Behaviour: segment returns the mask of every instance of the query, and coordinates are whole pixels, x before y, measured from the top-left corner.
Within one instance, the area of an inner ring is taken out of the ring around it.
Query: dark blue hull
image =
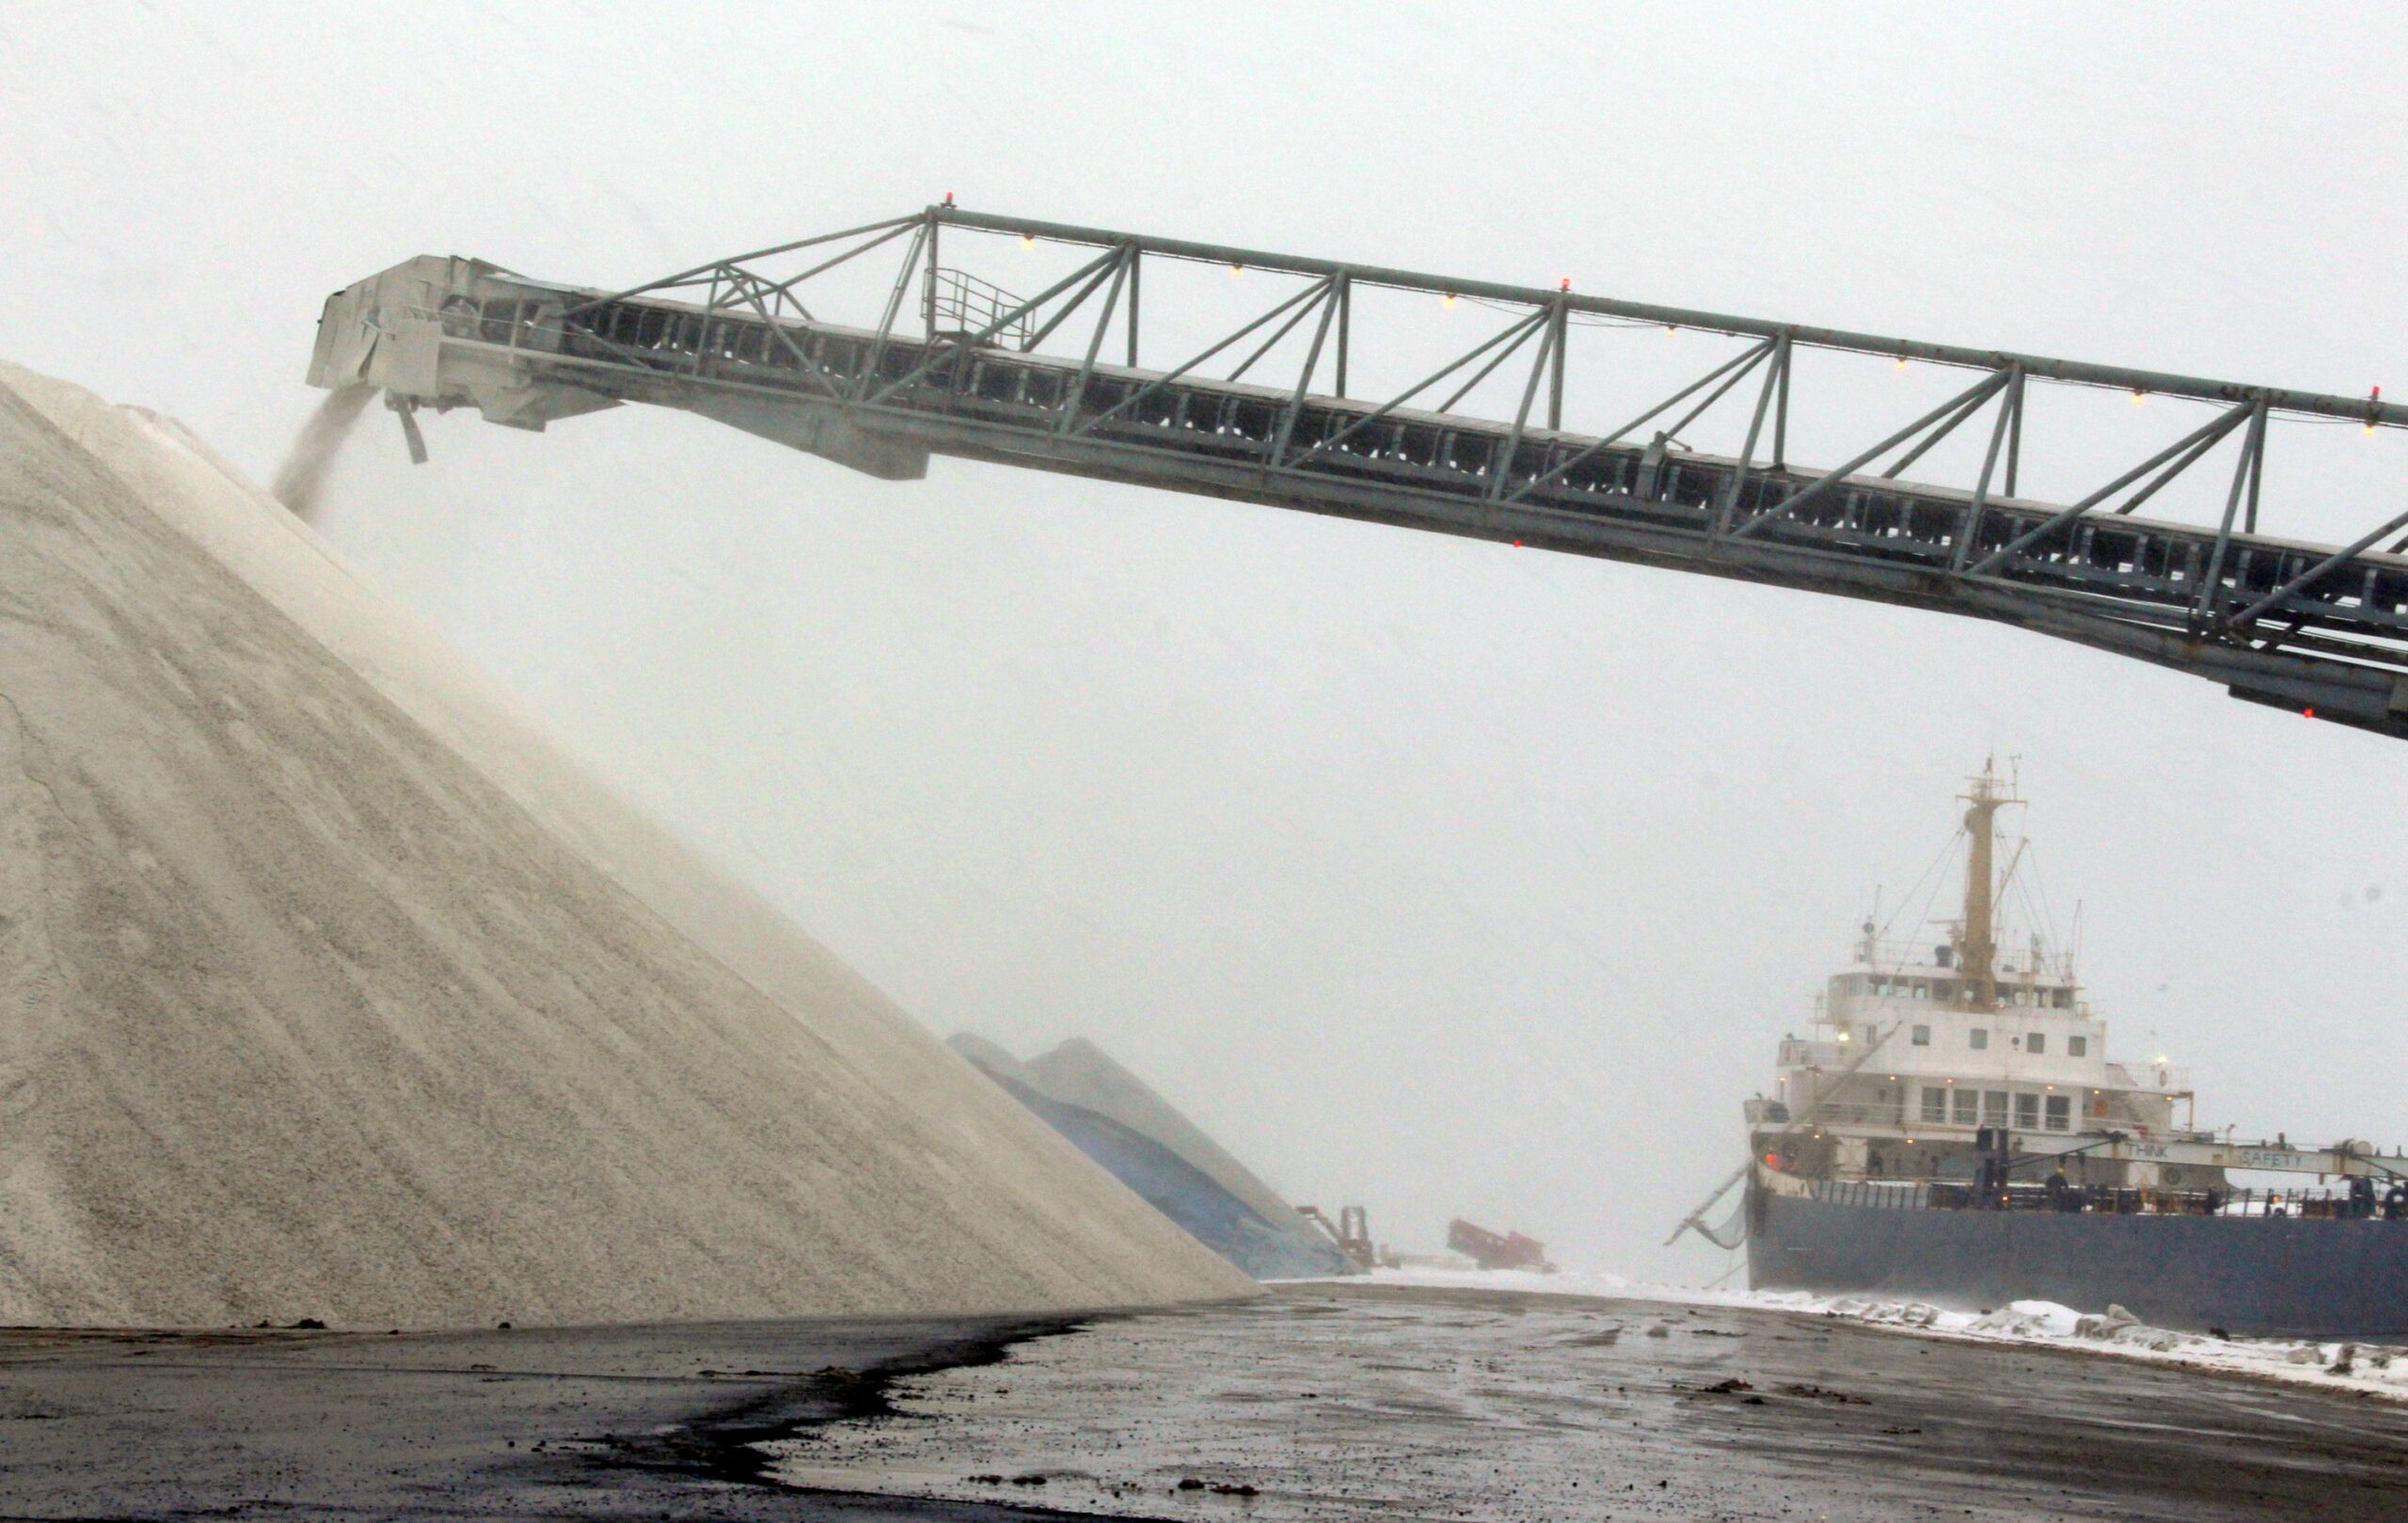
[[[2117,1304],[2152,1325],[2248,1336],[2337,1340],[2408,1336],[2408,1222],[1884,1208],[1784,1196],[1757,1187],[1750,1192],[1748,1245],[1751,1285],[1758,1289],[1895,1296],[1965,1309],[1988,1309],[2018,1300],[2045,1300],[2093,1312]]]

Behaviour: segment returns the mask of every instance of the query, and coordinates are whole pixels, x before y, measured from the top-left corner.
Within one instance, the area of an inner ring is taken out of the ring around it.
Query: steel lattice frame
[[[935,452],[1889,601],[2006,622],[2222,681],[2238,696],[2408,737],[2408,561],[2375,547],[2408,528],[2406,511],[2337,547],[2259,533],[2269,418],[2304,415],[2387,429],[2408,424],[2408,407],[2353,398],[1908,340],[974,213],[947,205],[708,263],[614,293],[572,291],[454,260],[446,289],[397,304],[388,277],[338,295],[328,318],[388,335],[435,314],[441,354],[404,376],[362,346],[358,364],[311,378],[384,385],[401,407],[469,404],[525,426],[623,400],[686,407],[886,476],[918,475]],[[2219,403],[2217,415],[2075,501],[2039,504],[2018,497],[2028,389],[2039,381]],[[1840,351],[1975,372],[1958,393],[1827,470],[1787,460],[1794,359],[1801,349]],[[1737,337],[1749,345],[1608,432],[1567,432],[1564,412],[1569,324],[1588,316]],[[1369,287],[1476,300],[1509,314],[1505,325],[1402,391],[1372,400],[1350,396],[1356,293]],[[1168,371],[1140,370],[1143,275],[1157,261],[1199,262],[1301,277],[1297,289]],[[962,233],[1093,249],[1074,270],[1024,299],[939,261]],[[900,256],[876,320],[842,326],[803,305],[806,281],[881,249]],[[2141,518],[2135,511],[2234,436],[2239,441],[2220,520],[2210,527]],[[1903,480],[1941,440],[1988,417],[1979,475],[1962,487]],[[1736,457],[1680,452],[1680,433],[1735,392],[1750,417]],[[1511,419],[1457,414],[1466,393],[1528,351]],[[1303,356],[1273,386],[1247,379],[1289,335],[1304,333]]]

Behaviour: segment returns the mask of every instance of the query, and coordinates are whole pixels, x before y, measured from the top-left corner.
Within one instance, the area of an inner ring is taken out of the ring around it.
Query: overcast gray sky
[[[1529,1230],[1584,1267],[1712,1272],[1719,1256],[1656,1257],[1671,1220],[1739,1156],[1738,1115],[1880,884],[1895,898],[1954,829],[1953,791],[1989,750],[2020,757],[2038,869],[2061,918],[2084,902],[2087,976],[2119,1053],[2190,1061],[2212,1121],[2401,1142],[2408,827],[2400,745],[2231,701],[2209,684],[1973,622],[943,460],[924,484],[884,484],[689,418],[626,408],[524,436],[457,415],[428,423],[434,463],[413,470],[380,414],[337,471],[326,531],[627,790],[748,877],[940,1032],[970,1026],[1022,1051],[1077,1033],[1099,1039],[1298,1200],[1367,1203],[1383,1238],[1431,1247],[1452,1213]],[[2086,6],[703,6],[111,5],[0,4],[0,355],[184,419],[263,480],[314,397],[299,382],[324,295],[417,252],[467,252],[546,278],[610,287],[765,243],[910,211],[951,190],[972,207],[1813,322],[2332,390],[2408,389],[2400,357],[2403,30],[2395,7]],[[2350,430],[2276,437],[2269,527],[2337,537],[2400,511],[2401,455]],[[2125,431],[2188,427],[2169,403],[2034,449],[2034,485],[2068,485]],[[1865,380],[1834,404],[1838,420],[1911,417]]]

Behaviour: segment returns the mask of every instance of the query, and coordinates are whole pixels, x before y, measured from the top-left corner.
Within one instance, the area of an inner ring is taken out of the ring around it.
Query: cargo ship
[[[1964,791],[1962,912],[1897,941],[1868,918],[1846,967],[1828,978],[1806,1033],[1781,1039],[1772,1090],[1745,1102],[1750,1157],[1722,1191],[1745,1183],[1741,1210],[1719,1228],[1704,1225],[1704,1207],[1685,1222],[1728,1248],[1744,1242],[1751,1287],[1909,1299],[1971,1310],[2037,1299],[2093,1312],[2118,1307],[2148,1325],[2245,1336],[2368,1340],[2408,1335],[2408,1156],[2347,1140],[2321,1146],[2243,1140],[2199,1125],[2188,1077],[2161,1053],[2124,1062],[2110,1055],[2108,1023],[2085,996],[2070,954],[2033,933],[2002,946],[2000,904],[2018,885],[2022,847],[2003,854],[1997,817],[2020,799],[1988,764]]]

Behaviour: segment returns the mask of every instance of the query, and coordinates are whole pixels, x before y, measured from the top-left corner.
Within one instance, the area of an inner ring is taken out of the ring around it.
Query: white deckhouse
[[[1780,1044],[1774,1092],[1748,1103],[1752,1154],[1775,1170],[1818,1180],[1972,1180],[1977,1167],[1976,1132],[1992,1127],[2015,1136],[2017,1149],[2062,1153],[2076,1182],[2202,1190],[2223,1183],[2223,1168],[2133,1160],[2127,1146],[2108,1157],[2077,1150],[2076,1137],[2115,1132],[2137,1144],[2208,1141],[2193,1130],[2187,1074],[2161,1060],[2140,1067],[2108,1060],[2107,1025],[2083,998],[2069,955],[2052,951],[2036,936],[2018,953],[1997,947],[1995,906],[2008,880],[1996,872],[1996,814],[2018,801],[1987,765],[1965,794],[1968,844],[1963,913],[1940,941],[1883,942],[1867,920],[1847,970],[1830,977],[1806,1038],[1787,1037]]]

